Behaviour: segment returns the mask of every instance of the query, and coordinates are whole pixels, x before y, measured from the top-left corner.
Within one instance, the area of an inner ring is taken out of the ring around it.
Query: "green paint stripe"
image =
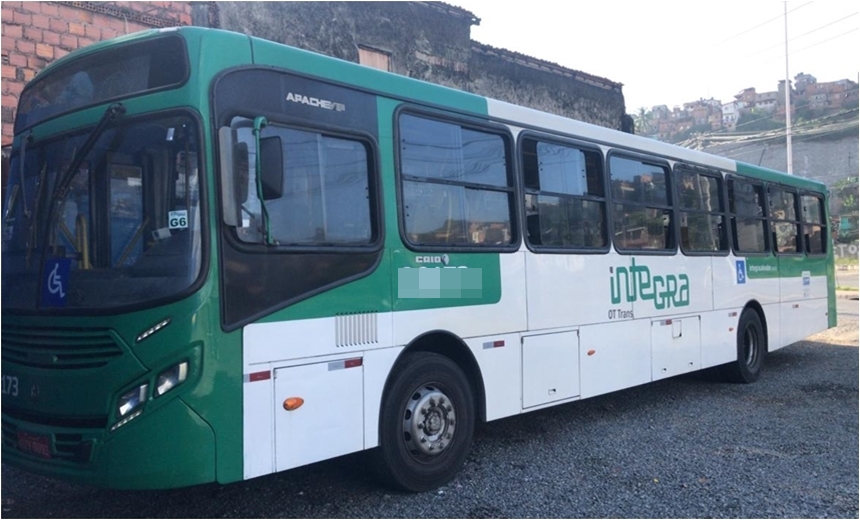
[[[807,178],[791,175],[771,169],[736,161],[737,172],[763,181],[778,183],[798,188],[822,193],[826,193],[827,189],[823,183]]]
[[[800,277],[807,271],[812,276],[827,276],[828,261],[826,257],[816,258],[783,256],[779,257],[767,256],[769,257],[746,257],[747,269],[747,275],[749,279],[758,279]]]

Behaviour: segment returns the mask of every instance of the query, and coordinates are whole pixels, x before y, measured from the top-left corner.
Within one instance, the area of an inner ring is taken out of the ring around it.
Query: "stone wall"
[[[622,128],[625,108],[621,85],[577,71],[567,69],[513,52],[475,43],[470,64],[472,79],[469,90],[478,94],[547,112],[610,128],[632,132],[632,122],[629,130]]]
[[[471,12],[439,2],[194,2],[192,11],[194,24],[231,30],[291,45],[358,63],[358,46],[366,46],[389,53],[392,72],[615,129],[633,130],[630,121],[626,118],[621,84],[528,56],[472,42],[469,29],[480,21]]]
[[[275,41],[353,62],[358,62],[358,46],[363,45],[389,53],[392,72],[462,89],[468,87],[468,74],[467,65],[470,53],[470,28],[473,18],[462,10],[424,2],[209,2],[193,4],[193,24],[221,28]]]

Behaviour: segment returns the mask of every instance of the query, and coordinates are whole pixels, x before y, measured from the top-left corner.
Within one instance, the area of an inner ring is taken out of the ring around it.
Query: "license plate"
[[[45,459],[51,459],[51,447],[50,436],[34,434],[22,431],[17,431],[18,445],[18,450],[29,453]]]

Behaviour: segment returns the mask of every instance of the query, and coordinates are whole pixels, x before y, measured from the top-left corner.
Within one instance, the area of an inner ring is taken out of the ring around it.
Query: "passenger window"
[[[803,233],[805,240],[807,254],[825,254],[827,251],[827,228],[825,222],[825,215],[823,198],[812,195],[801,195]]]
[[[798,241],[800,223],[797,217],[797,194],[783,189],[771,186],[768,191],[768,198],[770,209],[769,213],[775,252],[780,254],[803,253],[803,247]]]
[[[765,253],[769,250],[766,236],[767,230],[767,221],[764,209],[764,198],[762,186],[734,178],[729,178],[728,183],[729,208],[734,246],[735,250],[740,253]]]
[[[673,219],[668,184],[669,173],[667,167],[638,160],[611,155],[609,163],[610,178],[613,202],[612,209],[614,244],[620,250],[635,250],[668,251],[676,248],[673,230]]]
[[[722,211],[723,205],[721,201],[721,187],[722,178],[716,175],[711,175],[685,170],[677,170],[675,179],[678,201],[680,228],[680,244],[683,251],[688,252],[720,252],[728,250],[725,221],[725,217]]]
[[[453,123],[403,113],[399,119],[400,167],[405,234],[409,243],[419,246],[479,246],[494,248],[509,246],[516,242],[513,230],[513,182],[510,174],[507,147],[502,135]]]
[[[343,246],[366,245],[374,241],[374,230],[371,218],[372,199],[370,194],[371,158],[369,146],[362,141],[274,125],[267,126],[262,132],[263,141],[280,147],[284,175],[276,177],[281,186],[262,185],[265,213],[259,198],[254,140],[251,128],[244,124],[233,123],[237,130],[237,137],[248,156],[237,158],[248,172],[241,175],[245,184],[239,191],[244,195],[241,205],[241,221],[236,233],[243,242],[264,243],[264,219],[268,220],[272,243],[281,246]]]
[[[527,139],[523,141],[522,154],[526,193],[525,200],[528,240],[531,245],[552,248],[569,248],[574,249],[605,248],[608,244],[605,221],[605,194],[601,152]]]

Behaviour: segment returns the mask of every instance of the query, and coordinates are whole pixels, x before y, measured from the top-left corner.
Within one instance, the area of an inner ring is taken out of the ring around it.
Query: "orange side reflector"
[[[596,351],[592,349],[587,351],[587,355],[590,356],[594,355],[596,352]]]
[[[292,411],[297,409],[304,404],[304,399],[300,397],[290,397],[285,400],[283,404],[284,409],[288,411]]]

